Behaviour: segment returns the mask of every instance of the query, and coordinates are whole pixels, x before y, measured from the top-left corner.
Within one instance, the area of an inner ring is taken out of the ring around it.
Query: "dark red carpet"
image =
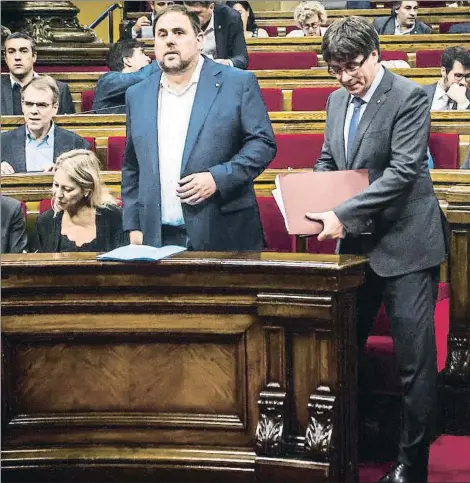
[[[442,435],[435,441],[431,447],[429,473],[429,483],[458,482],[470,482],[470,437],[462,437],[446,435]],[[359,475],[360,483],[367,483],[374,482],[379,478],[390,468],[393,463],[361,463],[359,471]]]

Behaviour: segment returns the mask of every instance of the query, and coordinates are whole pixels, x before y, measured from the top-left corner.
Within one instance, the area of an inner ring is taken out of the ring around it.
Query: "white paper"
[[[282,197],[282,194],[279,183],[279,176],[278,174],[275,178],[275,185],[276,187],[272,192],[273,197],[283,217],[287,232],[289,230],[288,227],[286,216],[285,209]]]
[[[102,261],[156,261],[173,256],[186,250],[186,248],[181,246],[170,245],[159,248],[146,245],[136,245],[130,244],[97,256],[97,260]]]

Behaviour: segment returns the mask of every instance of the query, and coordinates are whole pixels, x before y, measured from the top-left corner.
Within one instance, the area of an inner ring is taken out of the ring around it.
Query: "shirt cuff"
[[[134,27],[132,27],[131,32],[131,34],[133,39],[137,38],[137,34],[138,35],[136,31],[135,32]]]
[[[468,108],[470,104],[470,100],[467,100],[466,102],[462,104],[458,104],[457,106],[457,110],[464,110],[468,109]]]
[[[230,59],[228,59],[229,65],[233,67],[234,65],[232,60]]]

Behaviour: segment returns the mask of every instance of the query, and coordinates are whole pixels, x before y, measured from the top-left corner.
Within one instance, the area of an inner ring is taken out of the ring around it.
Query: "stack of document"
[[[181,246],[170,245],[159,248],[146,245],[136,245],[130,244],[97,256],[97,260],[102,261],[156,261],[173,256],[186,250],[186,248]]]
[[[309,220],[306,216],[307,211],[318,213],[332,210],[343,202],[359,194],[369,186],[368,169],[360,170],[329,171],[290,173],[276,176],[275,182],[276,188],[271,192],[284,218],[287,232],[292,235],[318,235],[323,229],[322,223]]]

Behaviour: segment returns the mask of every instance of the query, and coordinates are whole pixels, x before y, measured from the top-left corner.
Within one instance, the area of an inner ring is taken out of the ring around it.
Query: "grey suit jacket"
[[[436,83],[422,86],[426,93],[428,97],[429,107],[430,110],[432,106],[432,103],[435,93],[437,85],[437,81]],[[467,89],[466,94],[467,97],[470,101],[470,89]],[[470,105],[466,108],[470,110]]]
[[[384,77],[370,100],[360,121],[352,150],[350,161],[346,167],[344,135],[345,119],[350,97],[344,87],[332,93],[328,101],[324,145],[315,170],[369,169],[370,185],[363,193],[337,206],[334,211],[346,229],[346,238],[340,242],[340,253],[368,253],[371,268],[380,276],[391,277],[422,270],[440,264],[446,257],[445,234],[443,216],[434,193],[427,163],[427,142],[429,134],[430,120],[427,98],[422,88],[412,81],[385,70]],[[372,226],[376,228],[372,236],[363,236]]]
[[[1,253],[21,253],[27,249],[28,242],[26,230],[26,223],[22,211],[21,204],[18,200],[0,195],[1,209]]]
[[[1,133],[0,144],[1,161],[6,161],[12,166],[16,173],[26,172],[26,154],[25,150],[26,134],[26,129],[24,125],[10,131]],[[71,131],[66,130],[56,125],[54,137],[54,162],[59,155],[73,149],[91,149],[89,143],[83,138]]]
[[[10,78],[11,77],[2,75],[1,80],[1,115],[13,115],[14,112],[13,107],[13,93]],[[58,115],[65,114],[75,114],[75,109],[71,94],[68,85],[60,81],[56,81],[59,91],[59,104]]]
[[[395,35],[395,18],[393,15],[388,17],[378,17],[373,20],[373,25],[379,35]],[[415,25],[410,34],[432,34],[432,29],[428,26],[417,19]]]
[[[467,153],[466,157],[461,167],[461,169],[469,169],[470,171],[470,148]]]

